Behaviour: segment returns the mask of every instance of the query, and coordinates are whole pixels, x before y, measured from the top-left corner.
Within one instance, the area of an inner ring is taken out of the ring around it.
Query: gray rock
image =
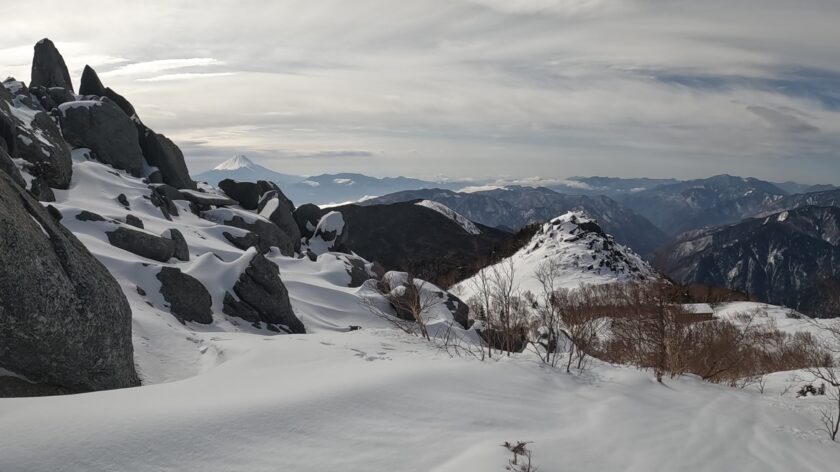
[[[360,287],[368,280],[376,278],[376,274],[372,270],[372,266],[373,264],[358,256],[354,255],[341,255],[340,257],[345,264],[346,269],[351,278],[351,280],[348,285],[350,287]]]
[[[321,216],[321,209],[316,205],[309,203],[299,206],[294,212],[293,215],[302,236],[306,238],[312,237],[319,221]]]
[[[189,261],[190,258],[188,245],[182,233],[176,229],[169,229],[161,235],[163,238],[171,240],[174,245],[174,257],[179,260],[184,261]]]
[[[138,217],[132,214],[127,214],[125,220],[126,224],[142,229],[144,229],[144,224],[142,220]]]
[[[217,194],[212,194],[200,191],[185,190],[180,193],[183,199],[188,201],[196,205],[204,210],[206,210],[213,206],[220,206],[220,207],[236,205],[238,203],[233,200]]]
[[[130,118],[139,121],[134,108],[128,100],[110,88],[104,87],[94,69],[86,65],[83,73],[79,90],[79,94],[85,96],[107,97],[111,100]]]
[[[145,258],[155,260],[161,262],[167,262],[174,257],[175,251],[175,243],[171,240],[156,236],[147,232],[134,230],[127,226],[120,226],[116,230],[107,232],[106,233],[110,244],[114,246]]]
[[[169,305],[171,313],[180,320],[208,324],[212,323],[212,299],[210,294],[204,286],[196,279],[182,272],[178,268],[163,267],[156,277],[161,283],[161,294]]]
[[[233,288],[234,296],[228,292],[225,294],[223,313],[253,322],[260,321],[268,324],[270,329],[278,329],[291,333],[305,333],[305,327],[295,314],[290,303],[288,292],[280,277],[278,266],[260,254],[255,254],[248,267],[240,276]]]
[[[93,257],[76,237],[53,219],[41,205],[4,173],[0,174],[0,261],[0,366],[27,378],[34,383],[56,386],[68,392],[78,392],[136,386],[139,382],[134,366],[131,330],[131,309],[120,287],[104,266]],[[27,389],[17,391],[13,388],[3,394],[28,394]]]
[[[141,149],[144,156],[149,165],[156,166],[159,170],[162,182],[180,189],[195,189],[197,184],[190,178],[188,169],[185,163],[183,153],[174,143],[163,135],[156,133],[142,125],[138,125]]]
[[[58,127],[49,114],[21,103],[18,97],[13,98],[11,93],[4,87],[0,87],[0,136],[4,142],[4,148],[10,156],[28,161],[28,171],[34,176],[43,178],[50,187],[62,189],[68,188],[72,174],[72,162],[69,148]],[[32,116],[31,120],[21,118],[22,114]],[[19,112],[12,112],[16,108],[20,108]]]
[[[232,215],[226,210],[209,210],[201,213],[201,217],[224,225],[247,230],[250,234],[245,236],[237,237],[227,233],[222,233],[232,244],[243,250],[252,247],[257,247],[261,253],[266,253],[273,247],[277,247],[283,255],[293,256],[295,252],[294,242],[272,222],[261,219],[255,219],[250,222],[238,215]]]
[[[3,147],[0,147],[0,171],[5,172],[15,183],[21,187],[25,187],[26,183],[16,165]]]
[[[468,305],[459,298],[447,291],[443,291],[445,299],[444,304],[452,314],[455,321],[461,325],[465,329],[469,329],[470,325],[469,315],[470,311]]]
[[[76,148],[89,148],[95,159],[136,176],[141,176],[147,166],[139,144],[138,134],[135,125],[115,103],[106,97],[98,101],[92,100],[66,103],[60,106],[62,132],[67,142]]]
[[[44,179],[39,177],[32,180],[30,192],[34,197],[40,201],[45,202],[55,202],[55,195]]]
[[[84,95],[105,96],[105,88],[94,69],[87,65],[86,65],[83,71],[79,88],[79,95]]]
[[[30,87],[42,86],[47,88],[54,87],[61,87],[73,91],[73,85],[66,65],[63,58],[53,43],[50,39],[44,38],[35,45],[31,73]]]
[[[224,179],[218,183],[218,187],[228,196],[239,204],[243,208],[249,210],[256,210],[260,204],[261,199],[264,194],[272,190],[279,192],[279,188],[276,184],[261,180],[256,182],[238,182],[231,179]],[[284,198],[290,205],[291,202]]]
[[[117,200],[117,201],[127,209],[130,209],[130,205],[126,195],[122,193],[118,195]]]
[[[294,252],[299,252],[301,245],[301,233],[293,214],[286,203],[287,199],[283,196],[282,192],[272,190],[265,194],[259,204],[258,210],[261,215],[267,218],[289,237],[293,243]],[[272,208],[275,209],[268,214],[265,214]]]
[[[83,210],[77,214],[75,218],[80,221],[84,221],[87,222],[91,221],[96,222],[103,222],[107,220],[100,215],[86,210]]]

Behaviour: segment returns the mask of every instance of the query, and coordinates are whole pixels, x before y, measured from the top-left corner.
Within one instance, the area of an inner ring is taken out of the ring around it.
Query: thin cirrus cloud
[[[186,0],[132,2],[81,0],[72,5],[56,0],[45,0],[49,13],[27,24],[10,5],[0,5],[0,15],[17,18],[4,32],[4,48],[0,50],[0,73],[28,77],[25,53],[41,37],[50,36],[60,48],[75,78],[91,62],[106,84],[130,99],[146,123],[183,144],[192,171],[200,172],[232,154],[245,153],[280,171],[299,174],[352,171],[383,175],[528,178],[559,179],[573,175],[601,175],[693,178],[725,173],[815,183],[840,180],[840,36],[836,27],[840,4],[835,0],[704,0],[420,0],[396,4],[391,0],[245,0],[213,2],[200,10]],[[116,30],[87,27],[88,12],[106,9],[133,19]]]

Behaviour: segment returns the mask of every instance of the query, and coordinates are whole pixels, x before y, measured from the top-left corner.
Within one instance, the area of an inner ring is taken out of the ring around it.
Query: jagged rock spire
[[[82,74],[79,92],[80,95],[87,95],[106,96],[106,90],[94,69],[87,65],[86,65]]]
[[[54,87],[61,87],[73,91],[73,85],[66,65],[63,58],[51,40],[44,38],[35,45],[33,61],[32,65],[30,87],[42,86],[47,88]]]

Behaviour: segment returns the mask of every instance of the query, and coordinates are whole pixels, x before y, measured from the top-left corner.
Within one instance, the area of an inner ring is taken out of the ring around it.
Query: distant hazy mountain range
[[[354,202],[367,198],[379,196],[410,189],[429,188],[444,188],[459,189],[471,184],[470,182],[435,182],[403,177],[376,178],[356,173],[325,174],[307,177],[278,173],[255,163],[245,156],[239,155],[228,160],[213,169],[193,176],[196,180],[206,182],[212,185],[217,185],[219,181],[226,179],[241,181],[269,180],[277,183],[294,203],[334,204]]]

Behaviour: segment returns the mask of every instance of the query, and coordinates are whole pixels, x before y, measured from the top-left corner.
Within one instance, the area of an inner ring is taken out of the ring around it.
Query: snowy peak
[[[215,167],[214,170],[228,170],[251,169],[259,167],[252,161],[244,155],[237,155],[233,157]]]
[[[554,264],[558,270],[557,287],[573,289],[582,285],[591,285],[648,280],[657,276],[655,270],[637,254],[630,249],[616,242],[612,236],[604,232],[594,219],[583,211],[571,211],[544,223],[527,244],[511,257],[515,273],[515,283],[522,292],[540,293],[541,286],[535,277],[540,267],[547,263]],[[469,298],[472,284],[469,280],[458,284],[465,290],[464,297]]]

